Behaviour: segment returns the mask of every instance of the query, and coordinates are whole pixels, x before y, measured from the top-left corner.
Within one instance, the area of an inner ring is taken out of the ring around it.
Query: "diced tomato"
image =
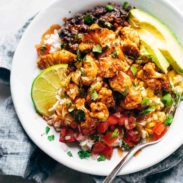
[[[124,135],[126,135],[126,139],[127,139],[132,142],[135,143],[139,142],[140,140],[140,133],[136,130],[130,130],[125,132],[127,133]]]
[[[160,138],[166,133],[167,129],[167,127],[163,124],[165,123],[159,122],[154,126],[153,130],[154,134],[153,133],[154,140],[158,140]]]
[[[134,147],[135,144],[128,139],[126,138],[123,139],[125,143],[127,143],[130,148],[133,147]]]
[[[106,134],[103,138],[104,143],[108,145],[108,146],[112,146],[115,141],[116,141],[118,137],[112,137],[112,132],[110,132]]]
[[[110,125],[116,125],[118,122],[118,118],[116,116],[112,115],[108,117],[110,118],[107,119],[107,121],[109,124]]]
[[[108,123],[106,122],[101,123],[99,124],[97,129],[99,133],[105,133],[107,131],[108,127]]]
[[[93,147],[92,152],[94,154],[99,154],[103,152],[106,146],[103,142],[99,141],[100,142],[95,143]]]
[[[127,121],[125,121],[124,125],[127,130],[130,130],[135,128],[136,127],[136,123],[134,122],[136,122],[136,118],[134,117],[129,117]]]
[[[134,78],[134,76],[131,70],[130,69],[125,73],[128,75],[132,78]]]
[[[124,126],[126,120],[127,121],[128,121],[128,117],[124,116],[121,116],[119,119],[118,123],[120,126]]]
[[[103,155],[108,159],[110,159],[112,155],[113,151],[113,148],[108,146],[107,145],[101,154]]]
[[[62,130],[61,128],[60,136],[60,140],[58,141],[63,142],[70,143],[71,142],[75,142],[76,140],[76,133],[73,133],[75,132],[71,129],[67,129],[63,128]]]

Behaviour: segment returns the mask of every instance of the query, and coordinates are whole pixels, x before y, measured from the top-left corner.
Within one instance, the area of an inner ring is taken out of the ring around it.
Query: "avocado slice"
[[[148,35],[149,33],[145,31],[142,34],[142,31],[140,35],[141,41],[141,48],[140,50],[143,57],[143,51],[145,54],[145,55],[149,56],[154,63],[165,73],[169,72],[168,71],[168,68],[170,64],[168,62],[161,52],[160,51],[156,46],[157,45],[152,36],[153,35]],[[146,50],[145,53],[143,50]]]
[[[181,45],[174,34],[170,31],[168,27],[161,22],[156,18],[149,14],[139,9],[133,9],[130,11],[129,20],[130,24],[136,28],[139,32],[140,33],[140,37],[144,36],[144,30],[148,32],[154,37],[155,41],[154,40],[155,45],[153,47],[156,47],[177,72],[182,73],[183,73],[183,49]],[[146,41],[149,42],[147,36]],[[152,47],[152,45],[148,46]],[[160,58],[159,61],[161,62]]]

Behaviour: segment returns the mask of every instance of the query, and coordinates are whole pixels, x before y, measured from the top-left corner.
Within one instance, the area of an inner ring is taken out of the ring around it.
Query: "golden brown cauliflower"
[[[39,57],[37,61],[37,64],[40,69],[44,69],[50,66],[62,63],[68,63],[76,61],[76,55],[66,50],[59,50],[61,51],[56,51],[56,52],[45,55]]]
[[[81,77],[81,71],[79,70],[74,71],[76,72],[72,72],[72,77],[71,75],[72,80],[75,84],[79,85],[79,84]]]
[[[137,58],[140,54],[139,48],[140,46],[140,40],[139,35],[137,31],[130,27],[124,27],[121,31],[123,41],[122,42],[122,49],[125,54],[129,56],[131,56],[135,58]]]
[[[115,76],[115,77],[109,80],[109,83],[111,87],[113,90],[118,92],[122,94],[132,86],[132,82],[130,76],[129,76],[125,73],[121,71]]]
[[[106,105],[101,102],[97,102],[95,103],[91,103],[90,106],[91,110],[90,115],[92,118],[95,118],[99,120],[100,121],[105,121],[107,120],[109,116],[109,112],[107,107],[106,106]]]
[[[81,74],[82,72],[81,80],[83,85],[89,85],[94,81],[95,81],[97,75],[98,69],[97,64],[96,64],[94,59],[91,55],[87,55],[85,58],[85,60],[83,62],[83,67],[80,69],[82,69]]]
[[[109,88],[102,87],[98,94],[98,98],[97,101],[99,101],[103,103],[109,108],[114,107],[115,106],[115,102],[112,94],[112,90],[108,89]]]
[[[68,86],[66,88],[66,92],[69,97],[73,100],[78,96],[79,96],[79,89],[77,85],[73,83],[72,83],[68,84]]]
[[[133,109],[138,108],[142,101],[142,96],[141,91],[134,88],[130,88],[129,92],[127,96],[125,98],[121,103],[120,105],[125,109],[129,110]]]

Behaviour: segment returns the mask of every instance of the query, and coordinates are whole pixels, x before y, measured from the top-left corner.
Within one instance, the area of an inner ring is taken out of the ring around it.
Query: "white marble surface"
[[[46,6],[52,1],[50,0],[0,0],[0,13],[1,21],[0,19],[1,24],[0,29],[0,36],[5,36],[7,35],[16,33],[17,30],[24,24],[27,19],[34,15],[40,10],[44,8]],[[91,178],[89,176],[77,173],[71,173],[69,169],[65,169],[65,175],[60,175],[59,172],[59,167],[58,167],[54,174],[45,182],[48,183],[72,183],[70,182],[79,183],[88,183],[93,182]],[[180,168],[178,169],[174,168],[176,169],[168,176],[168,178],[162,180],[161,182],[176,183],[183,183],[183,177],[182,178],[182,182],[180,177],[178,178],[176,177],[179,172],[179,176],[183,176],[183,173],[180,172]],[[14,180],[14,183],[25,183],[30,181],[25,181],[18,178],[2,176],[0,178],[0,183],[12,183]],[[9,87],[0,84],[0,102],[2,102],[5,97],[9,95]],[[183,11],[183,0],[171,0],[179,9]],[[157,178],[156,182],[159,182]]]

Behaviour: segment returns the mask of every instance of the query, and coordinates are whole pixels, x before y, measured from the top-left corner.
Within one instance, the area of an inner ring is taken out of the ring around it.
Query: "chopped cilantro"
[[[145,106],[149,104],[150,103],[150,99],[148,98],[143,98],[141,104],[142,105],[144,106],[145,104]]]
[[[45,131],[46,135],[49,133],[50,129],[50,127],[46,126]]]
[[[123,145],[124,149],[128,151],[130,150],[130,148],[128,144],[124,142]]]
[[[81,150],[78,152],[78,154],[80,158],[81,159],[85,159],[90,157],[91,155],[91,153],[87,151]]]
[[[83,17],[84,19],[84,23],[87,24],[92,24],[94,21],[91,15],[88,14]]]
[[[44,44],[40,49],[41,53],[44,54],[46,50],[46,46]]]
[[[173,104],[173,99],[171,95],[172,94],[167,93],[169,94],[164,95],[162,99],[162,102],[167,106],[169,106]]]
[[[84,68],[82,67],[80,67],[81,75],[85,74],[84,73]]]
[[[123,96],[127,96],[129,91],[128,87],[126,87],[124,91],[122,93]]]
[[[48,140],[51,141],[52,141],[56,138],[55,137],[54,135],[50,135],[49,137],[48,135]]]
[[[105,6],[105,9],[108,11],[113,11],[114,9],[115,8],[111,5],[109,4]]]
[[[91,94],[91,99],[95,101],[98,97],[98,95],[96,91],[97,90],[93,90]]]
[[[102,47],[99,45],[97,45],[93,47],[92,51],[95,53],[102,53]]]
[[[61,43],[61,46],[60,44],[61,49],[64,49],[66,45],[65,43]]]
[[[77,60],[81,61],[83,58],[81,53],[80,50],[77,50]]]
[[[111,56],[113,57],[111,58],[116,58],[118,55],[118,53],[116,49],[115,49]]]
[[[149,114],[149,113],[154,111],[154,107],[152,106],[149,107],[145,109],[145,110],[140,113],[140,115],[144,115]]]
[[[129,5],[129,3],[128,2],[124,2],[123,5],[123,9],[126,9],[124,10],[128,9]]]
[[[69,157],[73,157],[72,153],[70,152],[72,151],[68,151],[67,154]]]
[[[166,126],[170,126],[173,120],[173,116],[174,115],[170,114],[166,117],[166,121],[165,119],[164,123]]]
[[[71,107],[71,102],[67,102],[66,105],[67,109]]]
[[[111,137],[109,138],[113,139],[111,138],[116,138],[119,134],[119,130],[116,128],[112,133]]]
[[[81,110],[75,110],[71,112],[72,117],[73,116],[77,123],[78,122],[79,123],[85,121],[86,116],[85,118],[85,112]]]
[[[133,64],[130,68],[131,71],[134,76],[137,74],[137,69]]]
[[[105,161],[106,159],[107,158],[103,155],[100,155],[97,160],[97,161],[101,162],[99,161]]]

